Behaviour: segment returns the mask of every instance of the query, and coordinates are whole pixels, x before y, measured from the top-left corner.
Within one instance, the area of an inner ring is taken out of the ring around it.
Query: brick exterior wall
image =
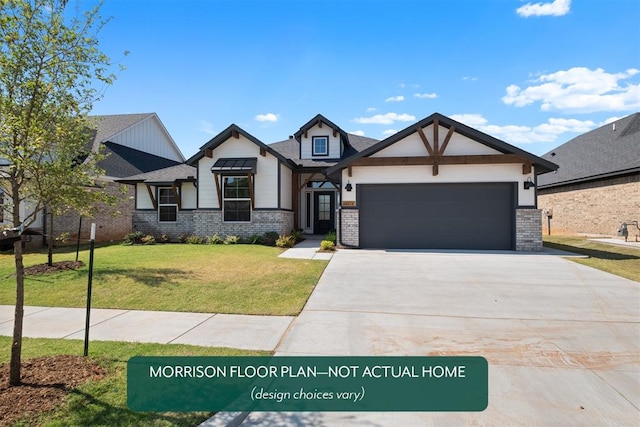
[[[116,196],[118,200],[115,206],[110,206],[102,204],[98,206],[97,213],[93,218],[83,217],[80,235],[81,240],[89,241],[91,222],[96,223],[96,241],[101,242],[118,241],[132,231],[132,219],[135,206],[133,186],[126,185],[127,192],[123,194],[121,184],[110,182],[101,182],[109,194]],[[71,211],[62,215],[53,217],[53,235],[55,239],[63,233],[69,233],[68,244],[75,243],[78,236],[79,221],[80,217],[76,211]],[[47,217],[45,228],[49,234],[50,217]]]
[[[542,226],[541,209],[532,209],[524,208],[522,209],[516,209],[516,251],[526,251],[530,252],[537,251],[542,251],[543,247],[542,242]]]
[[[339,229],[338,243],[347,246],[359,247],[359,209],[341,209],[340,212],[341,227]]]
[[[222,218],[222,212],[215,210],[178,211],[178,221],[174,223],[159,223],[157,219],[157,212],[153,210],[142,211],[138,209],[133,216],[133,229],[142,233],[157,236],[165,234],[173,241],[177,240],[179,236],[196,235],[202,237],[206,237],[217,234],[223,238],[228,235],[236,235],[244,238],[254,235],[261,235],[267,232],[275,232],[281,235],[290,234],[293,229],[293,212],[277,210],[261,211],[256,209],[252,213],[252,221],[248,223],[223,223]]]
[[[542,209],[553,209],[553,216],[551,220],[551,234],[592,234],[608,236],[615,236],[621,223],[634,220],[640,221],[640,173],[630,176],[613,178],[538,190],[538,206]],[[543,234],[548,234],[547,219],[543,214]]]

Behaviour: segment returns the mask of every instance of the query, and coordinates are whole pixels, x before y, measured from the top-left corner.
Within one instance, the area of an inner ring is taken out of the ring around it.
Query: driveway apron
[[[245,426],[280,425],[337,425],[637,425],[640,417],[640,283],[599,271],[550,254],[522,254],[516,253],[341,250],[332,259],[307,304],[278,348],[277,355],[478,355],[486,357],[489,363],[489,407],[481,413],[426,412],[422,413],[251,413],[234,419]]]

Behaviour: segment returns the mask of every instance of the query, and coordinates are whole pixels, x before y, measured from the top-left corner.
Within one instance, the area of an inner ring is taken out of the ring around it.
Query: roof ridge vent
[[[616,124],[614,121],[612,124],[612,129],[615,133],[616,129]]]

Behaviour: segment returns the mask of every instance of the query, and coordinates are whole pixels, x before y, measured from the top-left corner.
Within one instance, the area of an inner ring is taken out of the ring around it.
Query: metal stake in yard
[[[94,252],[96,223],[91,223],[90,246],[89,270],[88,279],[88,291],[87,298],[86,321],[85,328],[84,351],[84,356],[88,356],[89,336],[90,317],[91,301],[92,286],[93,266]]]

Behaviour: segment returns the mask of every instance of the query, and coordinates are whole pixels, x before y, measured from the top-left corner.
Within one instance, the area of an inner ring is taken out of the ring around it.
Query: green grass
[[[277,315],[298,315],[326,266],[328,261],[287,259],[278,258],[281,249],[256,245],[207,245],[165,244],[149,246],[127,246],[115,245],[100,247],[95,249],[92,300],[92,308],[102,308]],[[82,269],[41,276],[28,276],[25,280],[25,305],[60,307],[84,307],[86,303],[88,268],[87,264]],[[0,304],[15,304],[15,271],[13,254],[0,254]],[[46,262],[46,253],[25,254],[25,267]],[[54,261],[75,260],[75,251],[54,254]],[[88,264],[88,250],[80,252],[80,260]]]
[[[584,255],[590,258],[568,258],[573,261],[636,281],[640,282],[640,250],[631,248],[590,241],[587,238],[579,236],[544,236],[544,245],[548,247]]]
[[[182,345],[173,345],[93,341],[90,346],[89,355],[104,368],[107,374],[103,379],[86,383],[73,390],[64,404],[52,412],[43,414],[38,420],[25,420],[18,425],[67,426],[71,425],[114,426],[195,426],[209,418],[213,414],[203,412],[181,413],[138,413],[130,411],[126,404],[126,362],[135,355],[156,356],[215,356],[266,355],[270,353],[219,348],[212,348]],[[34,357],[67,354],[81,355],[83,351],[83,340],[44,339],[24,338],[22,359],[26,360]],[[11,338],[0,336],[0,346],[4,351],[0,352],[0,364],[8,363],[10,354]]]

